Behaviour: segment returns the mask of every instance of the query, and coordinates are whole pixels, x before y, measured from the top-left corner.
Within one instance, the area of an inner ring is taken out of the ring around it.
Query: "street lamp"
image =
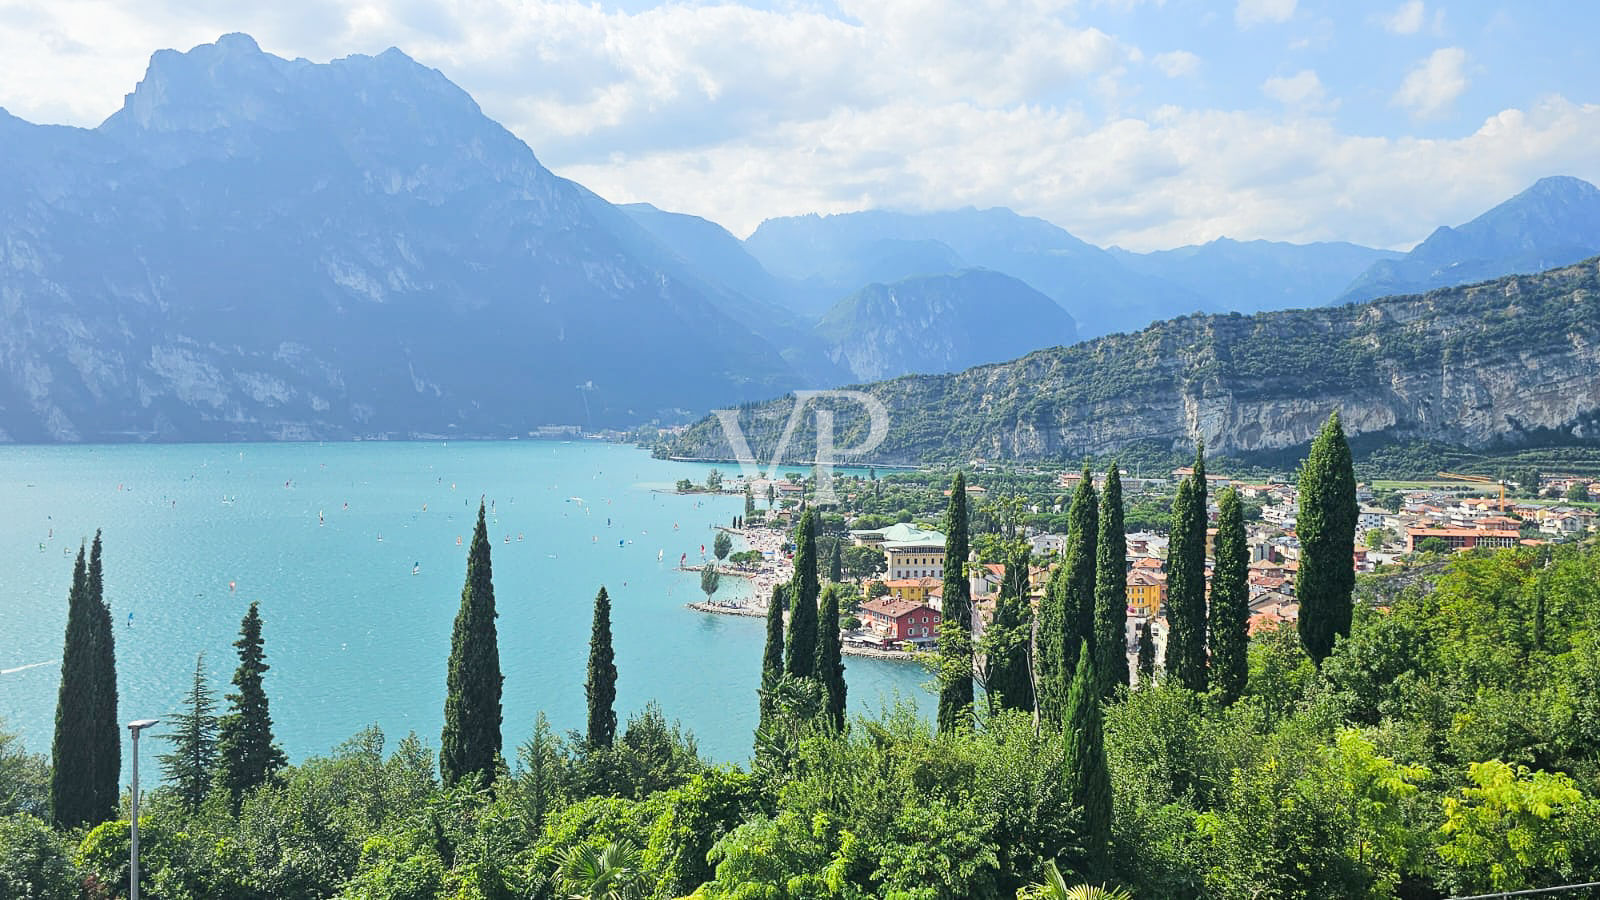
[[[141,719],[127,723],[132,739],[132,775],[131,798],[130,847],[130,900],[139,900],[138,837],[139,795],[138,764],[139,760],[138,743],[141,731],[158,723],[158,719]]]

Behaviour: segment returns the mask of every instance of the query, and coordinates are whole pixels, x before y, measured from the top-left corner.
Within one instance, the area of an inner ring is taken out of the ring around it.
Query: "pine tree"
[[[1118,467],[1114,461],[1107,474],[1100,505],[1096,566],[1094,625],[1097,670],[1104,680],[1103,691],[1109,697],[1117,685],[1129,685],[1127,659],[1127,563],[1123,500]]]
[[[841,541],[835,539],[832,549],[830,564],[829,580],[834,583],[843,583],[842,552]]]
[[[1029,646],[1031,639],[1033,613],[1028,598],[1028,578],[1029,552],[1025,545],[1007,559],[991,628],[997,633],[1015,640],[1008,646],[990,652],[987,688],[992,709],[1009,709],[1031,712],[1034,708],[1034,694],[1029,664]]]
[[[771,694],[784,675],[784,608],[789,586],[775,583],[768,604],[766,619],[766,637],[759,694],[760,721],[757,729],[765,730],[772,711]]]
[[[612,749],[617,726],[617,718],[614,707],[616,696],[617,669],[615,665],[611,625],[611,606],[607,590],[602,585],[595,599],[589,657],[585,689],[588,707],[587,724],[587,746],[591,749]]]
[[[1337,637],[1350,634],[1354,580],[1353,554],[1358,511],[1351,454],[1337,410],[1331,414],[1314,442],[1299,477],[1296,531],[1301,547],[1300,567],[1296,579],[1296,597],[1300,605],[1298,629],[1304,649],[1318,666],[1332,651]]]
[[[969,549],[965,475],[958,471],[954,477],[945,521],[946,537],[942,595],[942,621],[939,638],[940,678],[941,687],[938,712],[938,728],[942,734],[972,725],[974,696],[973,677],[972,615],[970,587],[965,570]]]
[[[836,583],[823,590],[821,597],[815,672],[823,687],[825,720],[836,731],[842,731],[845,725],[846,705],[846,685],[841,654],[839,595],[840,589]]]
[[[238,692],[226,695],[231,710],[218,722],[218,786],[227,791],[235,810],[246,793],[270,779],[287,762],[283,752],[274,742],[268,698],[264,690],[262,675],[271,668],[265,663],[262,623],[257,603],[252,602],[241,624],[240,637],[235,643],[240,662],[232,681]]]
[[[503,679],[499,660],[491,556],[482,501],[471,546],[460,607],[454,624],[447,678],[447,693],[440,754],[440,776],[445,785],[453,785],[462,778],[480,775],[487,781],[493,778],[495,761],[501,750],[502,696]]]
[[[797,678],[814,678],[817,643],[819,584],[814,513],[808,509],[802,516],[799,524],[790,599],[790,617],[785,660],[785,673]]]
[[[1207,687],[1205,565],[1205,548],[1208,516],[1204,460],[1204,441],[1199,444],[1193,474],[1180,484],[1172,510],[1172,526],[1169,538],[1168,565],[1168,595],[1169,625],[1166,648],[1166,674],[1189,690],[1203,693]]]
[[[1248,630],[1249,608],[1248,563],[1249,553],[1240,500],[1236,490],[1230,487],[1219,496],[1219,519],[1209,609],[1209,632],[1213,681],[1224,705],[1230,705],[1242,695],[1248,672]]]
[[[95,746],[96,772],[94,783],[99,791],[96,805],[116,809],[120,801],[120,751],[123,734],[118,717],[118,693],[115,658],[115,640],[111,612],[104,596],[101,531],[97,530],[91,544],[87,573],[87,585],[92,601],[95,686],[94,695],[96,699],[91,738]]]
[[[1152,623],[1150,619],[1145,619],[1139,630],[1137,671],[1141,688],[1152,683],[1155,675],[1155,661],[1156,653],[1152,631]]]
[[[103,784],[103,739],[96,730],[103,699],[97,694],[104,682],[98,668],[102,661],[96,639],[98,610],[90,586],[84,549],[81,545],[74,567],[64,644],[52,753],[50,800],[52,820],[60,829],[100,823],[114,817],[117,782],[115,774],[109,785]]]
[[[1080,649],[1076,671],[1068,694],[1066,726],[1064,737],[1064,765],[1067,776],[1067,792],[1073,806],[1082,810],[1082,831],[1089,872],[1094,875],[1104,875],[1112,825],[1112,790],[1103,740],[1100,677],[1095,673],[1090,649],[1085,641]]]
[[[181,711],[169,713],[165,720],[173,730],[160,736],[171,744],[172,752],[158,756],[164,779],[174,790],[180,803],[190,814],[197,810],[211,790],[217,772],[219,721],[216,712],[216,698],[206,681],[203,652],[197,658],[192,684]]]

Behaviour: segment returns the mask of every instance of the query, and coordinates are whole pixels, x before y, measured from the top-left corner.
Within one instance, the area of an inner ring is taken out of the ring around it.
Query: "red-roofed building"
[[[1417,552],[1418,543],[1433,537],[1443,541],[1450,549],[1460,551],[1483,547],[1500,549],[1516,547],[1521,536],[1517,530],[1482,530],[1471,528],[1452,528],[1413,526],[1407,528],[1407,552]]]
[[[904,642],[927,643],[937,639],[941,617],[939,612],[925,603],[901,600],[890,597],[882,597],[864,602],[860,605],[861,618],[867,630],[874,633],[884,645]]]

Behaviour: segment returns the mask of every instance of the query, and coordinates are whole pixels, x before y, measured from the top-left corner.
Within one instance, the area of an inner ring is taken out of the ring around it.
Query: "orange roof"
[[[1136,569],[1128,574],[1128,583],[1138,585],[1161,585],[1166,583],[1166,577],[1164,573],[1140,569]]]
[[[1484,536],[1518,538],[1520,533],[1515,530],[1481,529],[1445,527],[1411,526],[1406,529],[1408,534],[1422,537],[1433,536],[1480,537]]]
[[[921,577],[917,578],[897,579],[884,582],[887,588],[906,588],[913,587],[930,588],[940,586],[943,581],[930,577]]]
[[[1161,569],[1163,564],[1160,559],[1152,557],[1141,557],[1134,560],[1133,565],[1134,569]]]
[[[919,609],[932,609],[925,604],[913,601],[901,600],[889,597],[883,597],[872,600],[864,601],[859,607],[864,611],[887,616],[891,618],[898,618]]]

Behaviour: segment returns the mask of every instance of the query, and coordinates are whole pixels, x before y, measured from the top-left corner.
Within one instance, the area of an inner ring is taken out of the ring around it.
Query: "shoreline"
[[[841,642],[841,654],[848,655],[907,662],[916,661],[916,652],[871,647]],[[750,606],[725,606],[701,601],[684,604],[688,608],[702,613],[764,619],[767,613],[765,608],[758,609]]]

